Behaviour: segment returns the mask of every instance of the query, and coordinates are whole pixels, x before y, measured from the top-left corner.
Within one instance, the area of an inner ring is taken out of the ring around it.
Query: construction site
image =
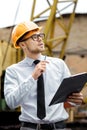
[[[79,4],[79,0],[44,0],[46,4],[46,5],[45,9],[37,11],[38,13],[36,14],[35,10],[37,10],[38,6],[37,2],[39,1],[37,0],[32,0],[31,12],[30,13],[30,18],[29,20],[33,21],[42,27],[42,32],[44,32],[45,36],[45,41],[44,39],[45,47],[45,51],[43,54],[48,56],[57,57],[63,59],[69,68],[71,72],[72,75],[87,72],[87,10],[82,12],[76,12],[77,5],[79,9],[79,7],[78,2]],[[21,0],[19,0],[19,3],[16,8],[15,13],[14,21],[13,25],[9,25],[9,23],[7,27],[1,27],[0,30],[0,115],[1,120],[0,123],[0,130],[19,130],[20,128],[20,123],[18,117],[20,114],[20,107],[14,110],[11,110],[7,105],[4,98],[4,83],[5,71],[7,67],[20,61],[24,58],[23,50],[19,49],[15,49],[13,46],[11,39],[11,35],[13,28],[17,23],[15,23],[18,11],[19,11]],[[67,121],[66,120],[67,130],[70,128],[73,130],[87,130],[87,84],[85,84],[81,92],[82,92],[84,99],[85,104],[80,106],[74,107],[68,106],[68,104],[65,104],[65,107],[69,115],[69,117]],[[30,1],[27,2],[30,4]],[[68,11],[69,8],[69,13]]]

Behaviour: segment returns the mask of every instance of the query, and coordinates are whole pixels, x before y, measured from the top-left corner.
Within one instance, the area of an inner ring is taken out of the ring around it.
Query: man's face
[[[39,53],[44,51],[45,50],[44,45],[43,38],[44,40],[44,34],[39,32],[35,32],[30,38],[25,41],[26,46],[27,50],[31,53]]]

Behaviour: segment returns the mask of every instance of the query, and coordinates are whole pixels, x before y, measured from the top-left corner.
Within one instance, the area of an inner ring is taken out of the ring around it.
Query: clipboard
[[[80,73],[75,75],[69,76],[71,77],[64,78],[59,87],[54,96],[49,105],[49,106],[52,105],[59,103],[65,102],[67,98],[71,93],[76,92],[80,92],[86,83],[87,81],[87,72],[82,72],[84,73]]]

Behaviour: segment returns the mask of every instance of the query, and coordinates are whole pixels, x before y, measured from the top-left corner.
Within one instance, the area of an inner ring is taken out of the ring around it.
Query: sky
[[[4,28],[7,27],[12,26],[23,21],[28,21],[30,20],[31,12],[32,8],[33,0],[0,0],[0,28]],[[47,0],[36,0],[35,14],[33,15],[37,15],[40,12],[47,8],[48,8],[49,4],[48,6]],[[74,12],[79,13],[86,13],[87,15],[87,0],[78,0],[77,6],[76,9],[76,11]],[[63,13],[67,13],[72,12],[73,5],[72,5],[66,9],[60,12]],[[65,1],[65,3],[62,3],[58,4],[58,8],[61,10],[64,8],[62,7],[68,6],[69,2],[68,5]],[[43,16],[49,16],[49,11],[45,13],[44,14]],[[53,1],[53,0],[49,0],[51,4]],[[59,0],[61,1],[63,0]]]

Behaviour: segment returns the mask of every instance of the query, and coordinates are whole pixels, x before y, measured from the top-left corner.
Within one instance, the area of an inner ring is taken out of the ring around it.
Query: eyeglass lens
[[[39,33],[41,34],[35,34],[30,37],[34,40],[38,40],[40,38],[44,39],[45,38],[45,34],[43,33]]]

